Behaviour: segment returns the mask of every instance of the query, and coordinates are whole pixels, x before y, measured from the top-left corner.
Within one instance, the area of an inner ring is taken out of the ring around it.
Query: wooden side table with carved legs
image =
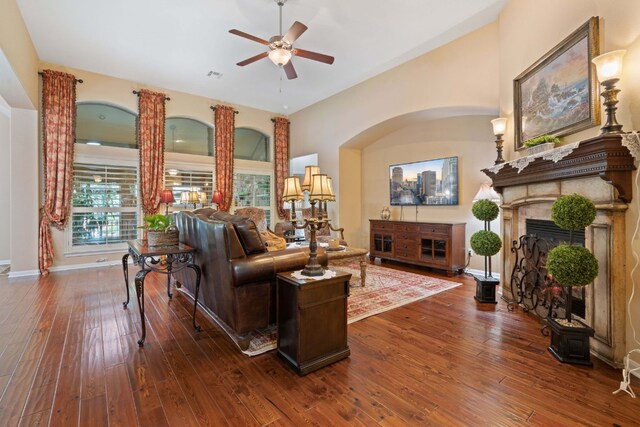
[[[134,265],[140,265],[140,271],[136,272],[135,281],[136,294],[141,317],[142,335],[137,344],[142,348],[146,337],[146,325],[144,311],[144,282],[146,275],[152,271],[167,275],[167,295],[171,299],[173,295],[170,290],[171,277],[172,273],[188,268],[192,269],[196,275],[193,317],[192,322],[196,331],[200,331],[200,326],[195,322],[201,275],[201,269],[195,262],[195,249],[187,245],[181,243],[177,245],[169,246],[150,247],[138,240],[132,240],[127,242],[129,246],[128,253],[123,256],[122,261],[127,298],[123,305],[125,310],[130,300],[128,269],[128,259],[131,255]]]

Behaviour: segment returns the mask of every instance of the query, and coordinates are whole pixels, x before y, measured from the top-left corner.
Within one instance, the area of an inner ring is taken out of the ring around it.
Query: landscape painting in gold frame
[[[597,100],[598,90],[594,67],[591,60],[599,54],[599,17],[593,17],[518,76],[514,80],[515,150],[521,150],[525,141],[538,136],[547,134],[560,137],[600,124],[600,104]]]

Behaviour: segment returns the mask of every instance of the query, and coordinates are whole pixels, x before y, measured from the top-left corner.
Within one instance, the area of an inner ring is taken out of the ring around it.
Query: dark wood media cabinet
[[[448,276],[461,272],[465,265],[465,223],[423,222],[380,220],[370,220],[370,256],[372,260],[376,257],[389,260],[418,265],[446,271]]]

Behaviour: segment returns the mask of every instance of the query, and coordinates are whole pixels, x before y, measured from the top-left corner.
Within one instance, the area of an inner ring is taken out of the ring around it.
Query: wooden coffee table
[[[347,246],[343,246],[341,250],[331,250],[328,248],[324,248],[326,252],[328,257],[329,263],[333,260],[345,259],[352,258],[360,258],[361,282],[361,286],[364,287],[366,279],[366,269],[368,261],[367,259],[368,249]]]

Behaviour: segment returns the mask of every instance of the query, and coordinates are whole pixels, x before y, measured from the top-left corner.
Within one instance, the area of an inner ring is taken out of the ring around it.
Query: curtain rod
[[[140,92],[135,90],[133,90],[132,93],[138,95],[140,94]],[[165,96],[165,100],[168,101],[172,100],[171,99],[170,97]]]
[[[210,106],[210,110],[211,108],[215,113],[216,107],[214,106]],[[235,110],[234,109],[234,114],[239,114],[239,111]]]
[[[275,123],[276,122],[276,118],[272,118],[271,121]],[[288,120],[286,117],[281,117],[279,118],[284,118]]]
[[[81,83],[82,85],[83,81],[82,79],[76,79],[77,84],[78,83]],[[42,76],[43,74],[43,72],[38,72],[38,75]]]

